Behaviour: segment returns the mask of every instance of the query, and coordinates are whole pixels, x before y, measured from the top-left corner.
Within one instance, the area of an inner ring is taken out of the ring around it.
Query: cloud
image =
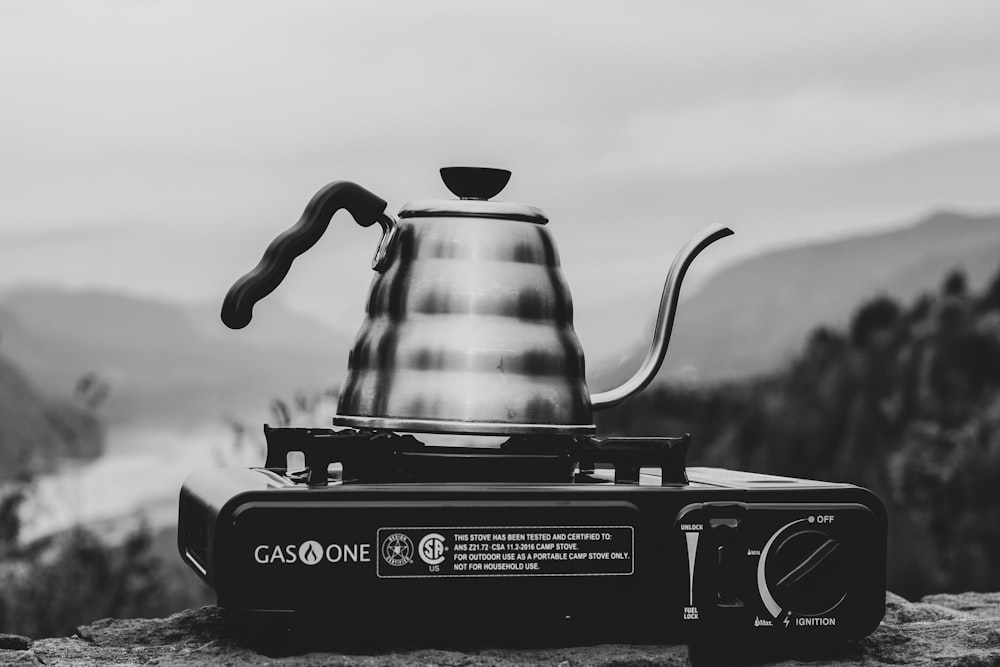
[[[931,147],[989,138],[1000,134],[1000,88],[993,97],[971,89],[948,97],[926,88],[907,90],[851,90],[826,84],[801,87],[776,96],[746,96],[726,99],[706,105],[677,110],[656,110],[634,116],[622,134],[621,163],[614,168],[664,172],[680,179],[701,179],[718,174],[862,163]]]
[[[32,276],[61,275],[67,280],[121,282],[155,291],[205,292],[244,270],[275,234],[293,221],[313,192],[330,179],[355,179],[398,206],[406,199],[445,196],[435,169],[453,162],[505,165],[516,173],[502,197],[539,205],[550,214],[564,255],[584,289],[599,256],[660,257],[706,222],[732,222],[745,230],[730,245],[745,253],[762,244],[828,234],[912,213],[930,201],[1000,207],[1000,195],[982,181],[976,156],[1000,130],[1000,38],[1000,4],[972,2],[821,3],[797,0],[747,3],[409,2],[89,2],[7,2],[0,28],[0,82],[6,94],[0,114],[0,231],[59,230],[61,251],[8,262],[0,281],[14,279],[15,264]],[[308,303],[321,303],[329,282],[362,292],[369,276],[348,266],[371,253],[371,235],[340,222],[331,229],[338,242],[325,242],[297,264],[292,287],[309,291]],[[121,221],[131,232],[93,256],[73,251],[69,229],[83,237],[103,221]],[[950,149],[949,170],[906,167],[907,156]],[[180,261],[184,278],[169,277]]]

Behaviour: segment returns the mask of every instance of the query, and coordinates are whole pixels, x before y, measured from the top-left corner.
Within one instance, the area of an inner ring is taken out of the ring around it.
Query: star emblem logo
[[[402,533],[394,533],[386,537],[381,546],[381,553],[383,558],[388,565],[399,567],[412,562],[412,558],[414,551],[414,546],[412,540],[406,535]]]

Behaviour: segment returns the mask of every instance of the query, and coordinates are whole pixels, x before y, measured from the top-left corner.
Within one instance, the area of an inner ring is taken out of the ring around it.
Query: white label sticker
[[[379,555],[377,573],[380,578],[500,576],[600,576],[631,575],[634,571],[634,529],[630,526],[491,526],[487,527],[388,527],[378,529]]]

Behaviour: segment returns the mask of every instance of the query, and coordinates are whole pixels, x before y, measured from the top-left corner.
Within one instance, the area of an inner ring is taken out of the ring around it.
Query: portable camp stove
[[[587,638],[693,643],[727,637],[746,643],[790,645],[834,643],[870,634],[884,614],[887,516],[874,494],[857,486],[708,468],[684,468],[689,438],[645,438],[513,437],[498,448],[426,446],[408,434],[265,427],[268,449],[264,468],[204,470],[189,477],[180,494],[179,548],[183,559],[217,592],[219,605],[267,628],[307,619],[337,637],[445,636],[550,634],[572,627]],[[291,452],[302,452],[306,466],[291,470],[285,462]]]
[[[456,199],[411,201],[391,216],[386,201],[352,181],[334,181],[318,191],[295,224],[274,238],[255,267],[234,283],[223,302],[221,320],[235,330],[249,325],[255,304],[278,287],[296,258],[319,241],[337,210],[347,210],[359,225],[383,230],[371,265],[375,272],[332,422],[343,431],[265,428],[269,452],[263,469],[198,471],[181,490],[179,534],[180,555],[217,591],[219,604],[266,633],[301,621],[328,636],[349,640],[364,637],[501,635],[509,639],[570,633],[589,641],[606,638],[701,643],[735,636],[737,645],[819,645],[863,636],[876,627],[884,612],[886,532],[885,510],[873,494],[855,486],[685,466],[686,438],[597,439],[593,412],[622,404],[653,382],[667,351],[684,275],[695,256],[733,231],[717,224],[705,228],[681,248],[667,274],[649,350],[635,374],[613,389],[591,394],[587,386],[583,350],[573,328],[573,307],[547,217],[537,206],[494,200],[512,174],[497,168],[445,167],[440,176]],[[421,432],[463,438],[457,447],[427,446],[405,432]],[[497,448],[472,447],[479,435],[508,438]],[[304,455],[304,468],[290,470],[287,461],[293,451]]]

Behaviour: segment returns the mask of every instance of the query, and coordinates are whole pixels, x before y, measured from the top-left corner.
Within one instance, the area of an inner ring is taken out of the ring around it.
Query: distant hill
[[[912,226],[881,233],[773,251],[721,270],[681,305],[667,358],[658,379],[709,381],[739,378],[773,370],[786,362],[812,329],[819,325],[844,326],[858,302],[882,294],[905,300],[938,286],[945,275],[954,268],[964,269],[971,288],[981,288],[1000,266],[1000,216],[973,217],[954,213],[938,213]],[[596,362],[592,389],[614,386],[635,371],[645,354],[648,342],[642,341],[613,361]]]
[[[349,342],[311,319],[284,309],[278,301],[260,304],[253,322],[243,331],[230,331],[220,324],[217,307],[183,305],[104,291],[69,291],[44,287],[31,287],[0,294],[0,333],[3,351],[36,380],[41,390],[54,395],[68,395],[82,376],[93,372],[111,388],[100,414],[111,424],[132,421],[176,425],[227,416],[264,420],[270,398],[286,398],[298,391],[311,392],[338,385],[345,371]]]
[[[100,414],[111,423],[141,420],[175,425],[230,415],[257,422],[266,419],[270,399],[340,386],[352,339],[289,309],[273,298],[259,304],[253,323],[242,331],[228,331],[218,319],[218,304],[192,306],[105,291],[71,291],[37,286],[0,293],[0,349],[47,394],[68,396],[81,376],[95,372],[112,390]],[[963,267],[974,290],[982,286],[1000,265],[1000,216],[978,218],[942,212],[912,226],[888,232],[779,250],[739,263],[719,272],[682,304],[661,379],[715,380],[744,377],[778,368],[817,325],[844,326],[857,303],[881,293],[905,300],[938,285],[948,270]],[[646,341],[639,341],[616,360],[592,360],[591,389],[609,387],[634,371],[645,352]]]
[[[94,458],[102,451],[102,432],[96,419],[85,410],[67,400],[52,399],[42,396],[21,371],[11,362],[0,354],[0,482],[28,473],[38,473],[60,458]],[[0,353],[4,350],[4,340],[0,337]]]

